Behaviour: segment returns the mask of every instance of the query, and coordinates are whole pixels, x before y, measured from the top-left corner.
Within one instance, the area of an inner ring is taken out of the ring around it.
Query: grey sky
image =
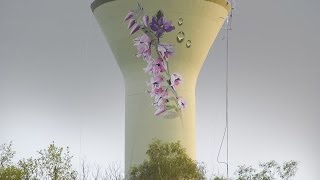
[[[27,1],[17,0],[6,1],[2,0],[0,4],[0,143],[13,140],[18,158],[34,155],[36,150],[43,148],[53,141],[62,146],[70,146],[77,165],[80,152],[88,161],[103,164],[114,162],[124,162],[124,86],[121,74],[100,29],[89,8],[90,1],[62,0],[49,1],[31,0]],[[320,40],[319,1],[311,0],[302,1],[296,0],[268,1],[256,1],[238,1],[238,7],[233,20],[233,29],[230,34],[230,165],[232,173],[239,164],[256,164],[260,161],[265,161],[274,159],[280,162],[293,159],[300,162],[297,180],[316,180],[319,168],[317,164],[320,159],[320,80],[319,44]],[[224,167],[217,164],[216,157],[223,131],[225,112],[224,106],[225,56],[226,52],[225,41],[220,38],[226,33],[222,31],[211,50],[198,79],[197,90],[197,158],[207,164],[210,171],[225,173]]]

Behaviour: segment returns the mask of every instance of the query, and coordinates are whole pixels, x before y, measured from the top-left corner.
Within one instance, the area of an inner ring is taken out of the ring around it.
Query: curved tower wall
[[[149,95],[145,93],[146,87],[146,82],[151,77],[142,70],[147,65],[144,61],[135,57],[136,49],[133,45],[133,38],[141,34],[130,35],[124,18],[128,11],[137,7],[136,1],[130,0],[96,0],[92,5],[93,13],[97,20],[105,37],[122,72],[125,84],[125,167],[126,173],[133,166],[142,163],[146,158],[146,151],[153,138],[160,139],[167,142],[173,142],[179,140],[186,149],[189,156],[195,159],[196,150],[195,133],[195,89],[198,75],[210,49],[230,10],[230,5],[224,0],[140,0],[139,2],[144,8],[145,13],[149,15],[154,15],[159,9],[163,10],[166,20],[171,20],[176,28],[175,30],[165,35],[160,42],[170,43],[174,44],[175,55],[169,59],[169,64],[170,72],[177,72],[182,75],[184,81],[182,85],[178,87],[177,91],[187,102],[187,106],[182,114],[182,118],[167,119],[154,116],[154,108],[152,105],[153,100]],[[176,39],[178,32],[185,32],[185,39],[179,44]],[[185,47],[188,39],[192,42],[190,48]],[[179,17],[183,19],[183,24],[179,27],[178,22]]]

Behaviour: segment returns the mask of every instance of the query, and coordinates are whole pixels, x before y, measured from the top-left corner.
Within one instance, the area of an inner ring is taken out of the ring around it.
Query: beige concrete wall
[[[171,43],[174,44],[175,54],[169,61],[170,72],[177,72],[183,76],[184,82],[176,91],[185,98],[188,104],[187,108],[182,112],[182,118],[168,119],[154,116],[154,109],[152,105],[152,99],[145,91],[147,87],[145,82],[151,77],[142,71],[146,64],[144,61],[133,56],[137,51],[133,45],[132,39],[138,35],[130,36],[127,27],[127,23],[122,20],[129,10],[137,6],[136,1],[130,0],[115,0],[103,4],[99,6],[94,10],[94,14],[112,50],[114,56],[123,74],[125,82],[125,143],[125,170],[128,171],[131,166],[141,163],[146,157],[147,145],[151,143],[153,138],[157,138],[162,140],[171,142],[179,140],[186,149],[188,154],[195,159],[196,150],[195,149],[195,90],[197,78],[207,54],[223,23],[230,7],[225,1],[221,0],[217,1],[193,0],[139,0],[140,4],[144,7],[146,13],[150,15],[154,14],[160,9],[162,9],[167,20],[172,20],[177,29],[165,35],[161,42]],[[185,40],[181,43],[176,42],[176,37],[179,31],[185,32]],[[183,26],[178,26],[177,22],[179,18],[184,18]],[[186,44],[186,40],[191,40],[191,47],[187,49]]]

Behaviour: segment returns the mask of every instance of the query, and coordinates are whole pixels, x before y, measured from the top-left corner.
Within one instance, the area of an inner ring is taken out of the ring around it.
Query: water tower
[[[184,84],[177,90],[185,99],[188,103],[187,108],[182,112],[181,116],[174,118],[156,117],[154,114],[154,109],[152,105],[152,99],[145,93],[146,89],[146,82],[150,77],[143,70],[145,63],[134,56],[136,49],[133,45],[132,38],[127,27],[127,23],[123,20],[129,10],[137,7],[137,1],[131,0],[95,0],[91,6],[92,10],[111,49],[114,57],[122,73],[125,84],[125,170],[127,173],[131,166],[137,165],[145,161],[148,145],[155,138],[168,142],[174,142],[179,140],[191,158],[195,159],[196,150],[195,133],[195,99],[195,93],[197,78],[206,57],[231,8],[230,4],[225,0],[139,0],[139,4],[143,6],[146,13],[151,15],[161,10],[165,13],[166,19],[172,20],[175,27],[174,31],[166,35],[163,39],[163,41],[174,44],[175,54],[170,60],[170,71],[177,71],[184,77]],[[177,35],[182,31],[184,35],[182,41],[177,42]]]

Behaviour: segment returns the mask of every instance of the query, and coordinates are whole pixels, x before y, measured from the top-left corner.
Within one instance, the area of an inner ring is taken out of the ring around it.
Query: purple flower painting
[[[167,21],[162,11],[158,11],[156,15],[152,16],[151,23],[148,15],[143,14],[143,8],[139,8],[138,10],[130,10],[123,20],[128,22],[127,27],[131,36],[140,30],[144,33],[133,40],[135,46],[137,50],[136,57],[141,58],[148,64],[144,69],[145,73],[151,75],[151,79],[146,83],[149,88],[146,92],[153,98],[153,105],[155,108],[154,116],[163,116],[176,114],[179,115],[182,110],[186,108],[186,102],[184,98],[178,95],[177,88],[183,82],[181,74],[175,73],[169,74],[169,60],[174,54],[174,49],[172,44],[164,43],[160,43],[160,39],[165,35],[163,34],[176,30],[171,21]],[[158,57],[154,57],[155,53]]]
[[[150,25],[151,29],[155,32],[157,37],[160,38],[164,33],[165,32],[170,32],[176,28],[173,26],[171,21],[166,21],[164,17],[162,12],[160,10],[157,15],[152,17],[152,21]]]

